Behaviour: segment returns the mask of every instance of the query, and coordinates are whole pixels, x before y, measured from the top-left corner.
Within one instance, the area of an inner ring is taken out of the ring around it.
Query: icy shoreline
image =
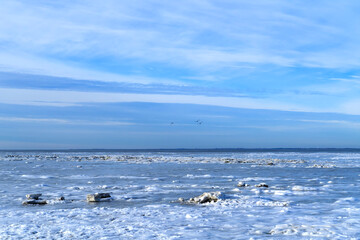
[[[91,153],[71,152],[51,154],[37,153],[10,153],[2,152],[0,155],[0,161],[22,161],[29,163],[40,161],[73,161],[77,162],[90,161],[109,161],[122,163],[137,164],[166,163],[179,163],[183,164],[192,163],[212,163],[235,164],[254,165],[274,167],[298,167],[321,168],[348,167],[360,166],[360,161],[352,161],[355,160],[360,160],[360,153],[299,153],[297,152],[261,153],[193,153],[184,154],[178,153],[151,153],[147,154],[141,153],[103,153],[97,154]]]
[[[355,153],[240,153],[202,154],[186,153],[125,153],[59,153],[53,154],[45,153],[20,153],[13,155],[7,153],[0,156],[0,239],[197,239],[201,238],[226,239],[360,239],[360,195],[359,164],[360,154]],[[46,205],[22,206],[25,196],[31,193],[42,193],[42,198],[48,201]],[[111,194],[112,202],[86,203],[87,194],[106,192]],[[60,196],[64,197],[64,201],[58,201]],[[202,193],[215,193],[209,195]],[[177,200],[183,198],[183,202]]]

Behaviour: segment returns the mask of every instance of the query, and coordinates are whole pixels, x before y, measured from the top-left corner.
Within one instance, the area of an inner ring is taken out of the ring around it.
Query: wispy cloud
[[[104,82],[123,82],[128,83],[151,84],[161,84],[184,85],[184,83],[172,79],[160,78],[155,78],[138,75],[128,75],[111,73],[74,66],[70,64],[65,64],[57,60],[52,60],[21,53],[12,53],[0,52],[0,70],[7,72],[23,73],[30,74],[37,74],[58,77],[62,77],[73,78],[79,80],[90,80]]]
[[[81,149],[82,148],[86,148],[86,145],[80,145],[82,144],[74,145],[72,142],[71,144],[67,143],[55,143],[42,141],[36,142],[38,141],[0,141],[0,150],[6,150],[10,149],[19,150],[24,150],[28,149],[30,150],[39,149],[43,150],[44,149],[72,149],[77,148]]]
[[[102,121],[93,121],[66,119],[60,119],[42,118],[38,118],[18,117],[0,117],[0,121],[17,122],[41,123],[43,123],[62,124],[73,125],[88,125],[109,126],[123,126],[134,125],[136,124],[131,122],[109,121],[108,120]]]
[[[350,114],[354,114],[359,115],[360,113],[360,100],[359,98],[355,98],[350,100],[349,100],[344,103],[341,106],[341,110],[342,108],[344,112]]]
[[[347,78],[330,78],[330,80],[338,81],[342,82],[351,83],[360,84],[360,76],[352,75],[354,76],[351,76]]]
[[[69,121],[68,120],[60,119],[50,119],[42,118],[44,119],[38,118],[30,118],[12,117],[0,117],[0,121],[4,121],[19,122],[36,122],[43,123],[47,122],[52,123],[61,123],[59,124],[69,123]]]
[[[234,108],[257,109],[262,109],[286,111],[313,112],[336,112],[333,108],[325,109],[319,109],[278,101],[268,99],[241,97],[217,97],[198,95],[182,95],[174,94],[170,95],[162,94],[150,94],[95,92],[63,91],[37,90],[0,88],[0,103],[9,104],[31,105],[40,106],[79,106],[90,103],[105,103],[128,102],[141,102],[160,103],[191,104],[217,106]],[[342,112],[340,109],[338,112]]]
[[[134,2],[121,2],[109,0],[84,4],[79,1],[63,1],[55,4],[43,2],[15,1],[4,0],[0,12],[0,39],[3,53],[0,57],[0,63],[4,68],[20,70],[29,66],[33,69],[43,70],[52,74],[66,73],[68,77],[113,80],[125,78],[114,74],[116,68],[94,71],[86,70],[94,59],[108,58],[120,65],[125,61],[132,61],[150,64],[167,64],[178,67],[212,71],[223,67],[241,64],[272,64],[282,66],[294,66],[344,68],[358,67],[360,63],[356,53],[359,37],[349,32],[357,31],[356,21],[348,21],[345,31],[340,20],[353,17],[353,7],[338,3],[302,1],[290,3],[283,1],[266,2],[262,1],[256,3],[244,2],[202,1],[195,3],[191,1],[172,2],[164,4],[160,1]],[[61,67],[55,65],[55,61],[61,61],[61,65],[67,65]],[[21,51],[28,54],[16,58]],[[85,69],[81,75],[79,72],[81,68]],[[357,5],[356,1],[351,1],[352,5]],[[308,8],[307,4],[312,4],[312,9]],[[17,50],[4,52],[7,49]]]
[[[294,120],[297,121],[313,123],[330,124],[340,125],[353,128],[355,127],[358,128],[360,127],[360,123],[359,121],[355,121],[337,120],[325,120],[307,119],[302,119],[298,120]]]

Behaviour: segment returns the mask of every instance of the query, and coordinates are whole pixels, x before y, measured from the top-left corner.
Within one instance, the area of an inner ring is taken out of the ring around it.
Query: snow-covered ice
[[[265,239],[360,239],[360,218],[359,187],[360,153],[292,152],[210,152],[21,152],[0,152],[0,239]],[[205,192],[222,192],[218,201],[201,204],[182,204],[176,200],[180,198],[189,199],[200,195]],[[113,198],[112,202],[86,203],[86,195],[97,192],[109,192]],[[26,194],[42,193],[42,199],[49,200],[47,205],[22,205]],[[238,182],[245,182],[248,187],[237,187]],[[267,188],[255,187],[261,183],[267,183]],[[64,201],[58,201],[60,196],[66,197]]]

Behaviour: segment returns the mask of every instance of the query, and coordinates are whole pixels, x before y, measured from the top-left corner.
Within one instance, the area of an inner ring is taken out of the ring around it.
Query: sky
[[[231,0],[191,0],[168,1],[154,0],[142,1],[94,0],[90,1],[70,0],[57,1],[37,0],[0,0],[0,149],[88,149],[227,148],[285,148],[360,147],[360,27],[360,2],[356,0],[334,1],[287,0],[260,1]]]

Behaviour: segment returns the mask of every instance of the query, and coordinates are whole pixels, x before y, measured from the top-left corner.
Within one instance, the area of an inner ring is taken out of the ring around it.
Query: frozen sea
[[[95,152],[76,151],[54,152],[50,151],[34,152],[0,152],[0,239],[360,239],[360,151],[280,151],[184,151],[111,151]],[[220,201],[203,204],[185,204],[178,202],[179,198],[189,199],[205,192],[221,192]],[[112,202],[86,203],[86,195],[97,192],[109,192],[113,198]],[[43,193],[42,198],[49,201],[46,205],[21,205],[28,193]],[[238,182],[245,182],[249,187],[237,187]],[[260,183],[266,183],[269,187],[255,187]],[[65,201],[56,200],[61,196],[65,197]]]

